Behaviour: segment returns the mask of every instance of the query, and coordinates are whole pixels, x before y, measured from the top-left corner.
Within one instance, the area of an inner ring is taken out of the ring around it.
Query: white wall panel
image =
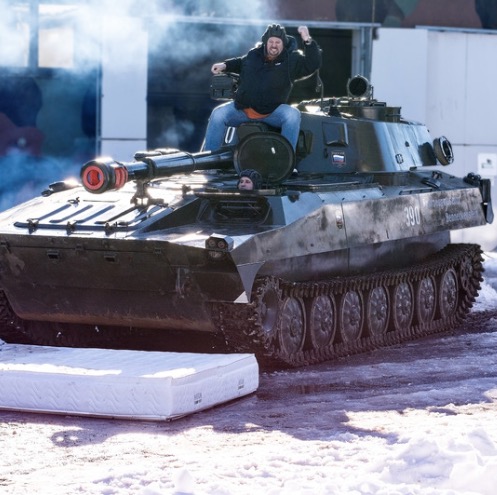
[[[466,134],[466,143],[485,146],[497,146],[497,127],[496,123],[497,117],[497,87],[497,35],[481,34],[467,34],[468,54],[466,66],[466,89],[465,98],[467,107]]]
[[[402,116],[408,119],[422,122],[426,121],[426,107],[428,70],[426,56],[428,37],[427,32],[423,30],[413,30],[391,28],[378,30],[378,36],[373,45],[373,57],[371,82],[374,87],[374,95],[377,100],[384,101],[393,106],[402,106]]]
[[[425,122],[433,138],[444,135],[453,143],[455,162],[448,167],[441,167],[444,171],[459,176],[474,172],[492,180],[492,193],[495,213],[497,209],[497,180],[494,167],[482,168],[479,158],[482,154],[497,154],[497,102],[495,86],[497,79],[497,35],[480,32],[445,31],[421,28],[413,29],[397,29],[381,28],[373,45],[373,64],[371,81],[375,89],[375,97],[392,105],[402,107],[402,114],[405,118]],[[454,235],[455,240],[465,242],[480,242],[485,249],[497,248],[497,221],[492,225],[465,230]]]
[[[465,94],[466,90],[466,33],[428,31],[428,42],[426,56],[428,66],[427,103],[428,104],[426,121],[433,136],[445,135],[454,144],[463,144],[465,140],[466,124],[467,119]]]
[[[109,154],[110,149],[116,158],[120,158],[119,154],[120,150],[119,142],[122,141],[122,152],[128,154],[130,148],[143,149],[147,133],[147,82],[148,52],[148,37],[141,20],[121,17],[104,20],[102,64],[101,136],[101,154]]]
[[[135,153],[140,150],[147,150],[147,143],[146,139],[139,140],[139,139],[108,139],[102,139],[101,144],[100,155],[113,158],[120,161],[133,161]]]

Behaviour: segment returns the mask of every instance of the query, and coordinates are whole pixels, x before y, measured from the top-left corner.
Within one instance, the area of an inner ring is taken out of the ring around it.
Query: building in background
[[[106,142],[121,142],[123,148],[176,145],[194,152],[199,147],[202,129],[213,105],[209,98],[209,68],[214,61],[245,52],[258,40],[267,23],[276,20],[284,22],[293,35],[301,22],[306,22],[324,50],[325,62],[321,75],[327,95],[342,94],[348,77],[359,72],[369,76],[371,69],[371,37],[375,26],[443,26],[478,29],[484,26],[495,26],[497,0],[356,0],[281,0],[271,3],[254,0],[233,6],[227,1],[184,2],[179,0],[139,2],[135,0],[0,0],[3,14],[0,23],[0,126],[3,130],[0,145],[0,155],[13,150],[78,160],[106,151]],[[293,100],[315,97],[315,80],[296,86]]]

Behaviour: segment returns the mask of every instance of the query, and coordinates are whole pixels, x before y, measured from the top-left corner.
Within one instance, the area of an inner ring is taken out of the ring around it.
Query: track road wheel
[[[336,332],[336,308],[333,296],[324,295],[320,295],[310,299],[307,314],[309,344],[311,348],[316,349],[324,347],[333,342]]]
[[[360,338],[364,321],[364,311],[362,298],[360,292],[353,290],[349,290],[341,296],[339,311],[340,333],[343,342],[347,343],[351,343],[356,341]]]
[[[393,289],[392,302],[392,326],[394,331],[403,331],[409,328],[412,321],[414,305],[412,286],[406,282],[401,282]]]
[[[434,318],[436,306],[436,285],[434,279],[431,277],[425,277],[417,283],[415,302],[416,300],[416,312],[417,322],[422,326],[430,323]]]
[[[288,296],[283,299],[280,316],[280,320],[278,324],[278,337],[280,349],[284,356],[291,356],[301,350],[304,344],[305,332],[305,316],[304,305],[302,299],[298,297]]]
[[[387,332],[390,309],[390,303],[387,290],[384,287],[380,286],[374,288],[369,292],[368,296],[366,312],[366,319],[368,331],[371,336],[380,336]]]
[[[440,277],[439,302],[440,316],[445,319],[453,315],[457,307],[458,297],[458,285],[456,272],[451,267]]]

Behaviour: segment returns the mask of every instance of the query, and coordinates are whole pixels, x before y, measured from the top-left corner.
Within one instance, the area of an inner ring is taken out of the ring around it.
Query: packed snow
[[[471,495],[495,495],[497,483],[497,253],[486,253],[485,258],[485,277],[479,297],[467,322],[454,332],[298,370],[261,373],[259,389],[253,395],[171,422],[145,422],[0,411],[0,437],[2,448],[0,463],[0,493],[5,494],[160,495],[214,494],[221,495],[267,494],[338,495]]]

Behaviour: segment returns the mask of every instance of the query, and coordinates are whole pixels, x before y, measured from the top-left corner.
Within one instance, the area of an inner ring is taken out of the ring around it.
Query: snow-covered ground
[[[76,494],[123,495],[250,494],[363,495],[470,494],[495,495],[497,485],[497,252],[486,254],[486,277],[471,319],[455,332],[299,370],[262,373],[258,392],[243,399],[172,422],[145,422],[96,419],[0,411],[0,493],[19,495],[37,493],[41,495]],[[483,320],[476,317],[487,311],[494,312]]]

